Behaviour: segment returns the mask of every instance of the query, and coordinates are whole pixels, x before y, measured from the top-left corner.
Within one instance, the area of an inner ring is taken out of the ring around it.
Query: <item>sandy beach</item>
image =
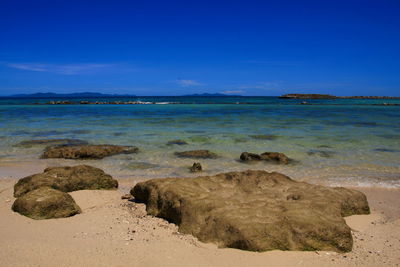
[[[236,249],[219,248],[215,245],[202,243],[192,236],[179,234],[176,226],[162,219],[146,215],[145,205],[121,199],[139,179],[119,179],[120,187],[115,191],[97,191],[83,190],[70,193],[83,211],[82,214],[63,219],[33,220],[15,213],[10,209],[13,202],[13,186],[17,180],[13,178],[0,179],[0,237],[0,266],[7,266],[338,266],[400,266],[400,189],[356,188],[366,194],[372,211],[370,215],[359,215],[347,217],[346,221],[352,229],[354,244],[352,252],[343,254],[323,251],[311,252],[272,251],[260,253],[243,251]]]

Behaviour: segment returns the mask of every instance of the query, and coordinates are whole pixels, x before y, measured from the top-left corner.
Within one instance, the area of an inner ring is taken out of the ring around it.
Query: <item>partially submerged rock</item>
[[[180,139],[175,139],[177,140],[171,140],[167,142],[167,145],[185,145],[189,144],[185,141]]]
[[[245,162],[258,161],[265,161],[277,163],[282,164],[289,164],[291,161],[291,159],[287,157],[284,153],[274,152],[265,152],[261,154],[250,153],[248,152],[243,152],[240,156],[240,160],[241,160]]]
[[[178,225],[181,233],[192,234],[202,241],[216,243],[220,247],[227,247],[255,251],[262,251],[278,249],[283,250],[329,250],[341,252],[351,251],[352,247],[352,239],[351,230],[346,224],[342,217],[357,214],[369,214],[369,207],[365,195],[358,191],[342,188],[333,188],[297,182],[282,174],[262,171],[247,171],[224,173],[213,176],[206,176],[194,178],[173,178],[155,179],[139,183],[130,191],[137,201],[145,202],[148,214],[163,218]]]
[[[42,158],[54,158],[77,159],[101,159],[105,157],[114,155],[119,154],[129,154],[138,152],[138,148],[133,146],[106,145],[71,145],[73,146],[65,145],[49,147],[43,152]]]
[[[89,143],[85,141],[77,139],[37,139],[33,140],[30,140],[22,141],[14,146],[29,148],[35,146],[42,146],[47,145],[45,146],[65,145],[85,145]]]
[[[190,150],[192,151],[175,152],[175,155],[179,157],[186,158],[197,158],[208,159],[212,159],[217,158],[217,155],[215,153],[211,152],[208,150]]]
[[[202,171],[202,167],[200,163],[198,162],[194,162],[196,163],[193,163],[192,167],[189,168],[190,172],[194,173],[196,172],[200,172]]]
[[[31,191],[39,188],[45,186],[65,192],[70,192],[72,191],[90,189],[88,190],[105,189],[114,189],[118,187],[118,181],[113,179],[111,176],[105,173],[101,169],[86,165],[78,165],[80,166],[68,167],[56,167],[46,168],[43,173],[31,175],[21,179],[14,185],[14,196],[19,197]]]
[[[12,210],[30,218],[35,219],[41,219],[62,218],[72,216],[81,212],[81,210],[74,200],[69,194],[53,189],[49,187],[41,187],[29,192],[16,200],[12,206]]]

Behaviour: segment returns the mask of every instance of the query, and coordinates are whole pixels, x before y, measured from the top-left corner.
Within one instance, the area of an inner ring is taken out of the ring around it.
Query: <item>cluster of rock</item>
[[[90,166],[82,165],[71,167],[58,167],[46,168],[43,173],[35,174],[21,179],[14,185],[14,196],[16,199],[12,207],[13,210],[25,216],[35,219],[43,219],[60,218],[72,216],[81,212],[79,207],[68,193],[73,191],[82,190],[116,189],[119,186],[117,181],[100,169]]]
[[[346,224],[343,217],[355,214],[369,214],[369,208],[367,200],[363,193],[353,190],[342,188],[333,188],[297,182],[282,174],[262,171],[247,171],[224,173],[213,176],[203,176],[195,178],[171,178],[155,179],[139,183],[130,191],[137,201],[145,203],[147,214],[163,218],[178,225],[181,233],[195,235],[200,241],[216,243],[220,247],[227,247],[253,251],[280,250],[329,250],[341,252],[351,251],[352,245],[352,239],[351,230]]]
[[[156,104],[156,102],[152,102],[134,101],[80,101],[78,102],[66,100],[61,100],[63,101],[50,101],[45,103],[45,105],[72,105],[81,104],[85,105],[89,104],[100,105],[108,105],[106,104],[113,105],[128,105],[147,104]]]

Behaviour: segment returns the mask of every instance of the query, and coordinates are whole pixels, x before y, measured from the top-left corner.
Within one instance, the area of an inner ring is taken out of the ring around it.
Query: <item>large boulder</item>
[[[119,154],[129,154],[138,152],[138,148],[133,146],[106,145],[62,145],[58,146],[54,146],[46,148],[41,158],[54,158],[77,159],[101,159],[105,157],[114,155]]]
[[[110,175],[107,174],[102,170],[91,166],[83,165],[71,167],[56,167],[46,168],[43,173],[31,175],[21,179],[14,185],[14,196],[19,197],[31,191],[41,187],[46,186],[65,192],[89,189],[87,190],[106,189],[114,189],[118,187],[118,181],[113,179]]]
[[[35,219],[41,219],[62,218],[72,216],[81,212],[81,210],[74,200],[69,194],[53,189],[49,187],[41,187],[32,191],[31,191],[15,200],[15,201],[12,207],[12,210],[30,218]]]
[[[190,150],[192,151],[175,152],[175,155],[178,157],[185,158],[189,158],[206,159],[212,159],[217,158],[217,155],[215,153],[211,152],[208,150]]]
[[[248,152],[243,152],[240,156],[240,160],[245,162],[258,161],[265,161],[282,164],[289,164],[291,161],[291,159],[287,157],[284,153],[274,152],[265,152],[261,154],[250,153]]]
[[[248,170],[250,171],[224,173],[213,176],[206,176],[194,178],[173,178],[155,179],[139,183],[130,191],[136,200],[145,203],[148,214],[163,218],[178,225],[181,233],[192,234],[202,241],[216,243],[220,247],[227,247],[253,251],[282,250],[329,250],[341,252],[351,251],[352,247],[352,239],[351,230],[346,224],[342,217],[357,214],[369,214],[369,208],[366,197],[363,193],[351,189],[326,187],[301,182],[297,182],[282,174]]]
[[[47,146],[66,145],[85,145],[89,143],[85,141],[77,139],[36,139],[32,140],[28,140],[22,141],[19,143],[15,145],[19,147],[29,148],[35,146]]]

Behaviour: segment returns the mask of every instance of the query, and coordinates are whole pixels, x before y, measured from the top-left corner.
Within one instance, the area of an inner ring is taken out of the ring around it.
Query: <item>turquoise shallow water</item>
[[[306,101],[315,105],[299,105],[300,100],[283,100],[271,97],[235,97],[227,98],[169,97],[133,98],[133,100],[180,103],[182,104],[128,105],[28,105],[35,102],[46,103],[47,99],[0,99],[0,164],[31,162],[39,161],[48,165],[85,163],[101,167],[110,173],[119,177],[153,177],[192,176],[187,169],[194,160],[176,158],[172,152],[196,149],[208,149],[218,154],[220,158],[213,160],[201,160],[206,174],[245,169],[264,169],[270,171],[280,171],[294,178],[317,183],[339,185],[400,187],[400,106],[383,106],[375,104],[388,103],[400,103],[399,100],[318,100]],[[18,141],[48,138],[77,138],[96,144],[110,144],[133,145],[140,147],[140,153],[132,155],[122,155],[111,157],[98,161],[40,160],[38,158],[44,147],[23,148],[14,146]],[[242,151],[256,152],[275,151],[282,152],[296,160],[296,164],[285,166],[264,163],[244,164],[237,161]],[[173,139],[183,139],[190,144],[183,146],[167,146],[167,142]],[[256,139],[255,135],[272,135],[274,140]]]

